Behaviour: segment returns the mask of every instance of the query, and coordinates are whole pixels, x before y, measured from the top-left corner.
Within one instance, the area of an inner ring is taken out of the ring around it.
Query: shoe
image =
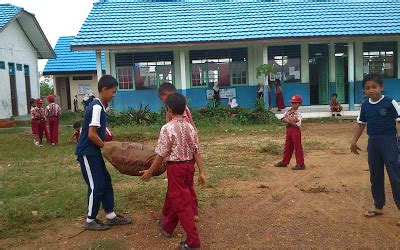
[[[297,165],[291,168],[293,170],[305,170],[305,165]]]
[[[335,114],[332,114],[332,117],[335,117]]]
[[[34,144],[35,146],[39,146],[40,145],[38,141],[34,140]]]
[[[339,117],[343,116],[341,114],[337,114],[338,118]]]
[[[181,241],[178,245],[178,248],[182,250],[199,250],[200,248],[201,247],[197,248],[193,248],[189,247],[187,243],[185,241]]]
[[[286,165],[285,163],[281,161],[279,162],[274,164],[275,167],[287,167],[287,163]]]
[[[95,220],[89,223],[87,221],[84,227],[86,230],[97,231],[102,231],[107,230],[111,228],[110,226],[106,225],[99,220],[97,219],[95,219]]]
[[[126,218],[120,215],[115,215],[117,216],[112,219],[106,219],[106,220],[105,224],[109,226],[120,225],[124,225],[133,223],[132,222],[132,220],[128,218]]]
[[[51,145],[56,146],[56,144],[55,143],[51,143]]]
[[[171,233],[167,233],[162,227],[161,220],[156,220],[156,223],[157,227],[162,233],[166,238],[171,238],[172,236],[172,234]]]
[[[43,144],[40,144],[37,146],[42,147],[43,147]]]

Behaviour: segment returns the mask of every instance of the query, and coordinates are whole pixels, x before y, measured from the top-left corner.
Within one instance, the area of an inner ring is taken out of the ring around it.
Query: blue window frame
[[[0,69],[5,69],[5,62],[4,61],[0,61]]]

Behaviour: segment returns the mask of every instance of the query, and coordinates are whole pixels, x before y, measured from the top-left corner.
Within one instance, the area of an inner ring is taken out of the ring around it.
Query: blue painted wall
[[[290,98],[294,95],[298,95],[302,96],[303,101],[302,105],[310,105],[310,93],[309,84],[299,83],[286,83],[282,84],[283,93],[285,104],[286,106],[290,106],[290,101],[289,103]],[[276,107],[276,102],[274,104]]]
[[[135,108],[139,108],[141,104],[146,105],[153,111],[159,111],[162,106],[162,104],[158,96],[158,93],[156,89],[152,89],[148,90],[141,90],[117,91],[116,95],[112,102],[112,107],[118,111],[123,111],[130,107]]]
[[[386,95],[395,99],[395,100],[400,101],[400,79],[385,79],[384,82],[384,92],[383,90],[384,95]]]

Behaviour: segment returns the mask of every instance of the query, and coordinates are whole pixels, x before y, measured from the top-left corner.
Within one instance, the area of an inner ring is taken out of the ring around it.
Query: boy
[[[75,123],[74,121],[73,128],[75,131],[71,138],[70,137],[69,142],[76,141],[76,143],[79,139],[81,130],[81,126],[82,126],[80,121],[76,121]]]
[[[303,147],[301,141],[301,130],[300,130],[302,118],[301,114],[298,110],[302,102],[301,96],[295,94],[290,100],[292,107],[291,109],[285,112],[281,120],[286,124],[286,137],[283,158],[284,159],[273,166],[278,167],[287,167],[290,162],[294,150],[295,152],[296,162],[296,166],[292,167],[292,170],[305,170]]]
[[[160,85],[158,92],[160,100],[165,104],[168,97],[176,92],[176,89],[174,85],[166,82]],[[183,115],[184,120],[189,123],[197,130],[197,129],[192,118],[192,116],[190,110],[186,104],[185,109]],[[194,201],[193,206],[193,210],[196,222],[197,221],[199,221],[198,210],[198,203],[196,193],[194,189],[194,188],[191,190]],[[162,210],[161,214],[153,214],[152,216],[156,219],[162,218],[163,214],[165,217],[166,211]],[[166,123],[167,123],[172,120],[172,116],[167,112],[166,113]],[[166,206],[164,206],[164,209],[170,209]]]
[[[59,143],[58,142],[58,136],[59,122],[59,118],[61,114],[61,109],[59,105],[55,103],[54,104],[55,99],[53,95],[46,96],[49,103],[45,110],[45,114],[47,118],[49,129],[49,139],[50,143],[54,146]]]
[[[164,104],[165,105],[166,103],[167,97],[176,92],[176,89],[174,85],[166,82],[166,83],[161,84],[158,90],[158,94],[160,99]],[[196,129],[196,127],[192,118],[192,116],[189,108],[186,105],[183,115],[184,120],[189,123]],[[168,113],[167,111],[166,113],[166,122],[168,123],[172,118]]]
[[[33,132],[37,134],[35,134],[36,142],[35,140],[35,145],[41,147],[43,146],[42,142],[43,138],[43,134],[47,135],[46,130],[45,110],[42,107],[43,102],[40,98],[36,98],[35,101],[36,107],[35,107],[31,110],[32,124],[32,128],[35,128]]]
[[[331,98],[330,105],[330,109],[332,113],[332,117],[335,117],[335,115],[339,117],[342,116],[340,113],[342,111],[342,107],[338,100],[337,99],[337,95],[338,94],[334,93]]]
[[[38,134],[37,129],[38,124],[37,123],[34,119],[33,113],[35,108],[36,108],[35,100],[36,99],[32,98],[30,100],[30,109],[29,113],[30,115],[30,119],[31,125],[32,135],[34,139],[34,145],[36,145],[38,144],[37,137]]]
[[[391,98],[382,95],[383,85],[383,81],[379,75],[375,74],[369,74],[364,77],[363,84],[364,91],[369,98],[362,104],[360,114],[357,120],[358,124],[354,132],[353,139],[351,143],[351,152],[358,154],[361,149],[357,146],[357,142],[364,130],[367,123],[368,145],[368,161],[370,173],[371,190],[374,201],[374,208],[366,211],[365,216],[369,218],[383,214],[383,207],[385,204],[384,168],[385,164],[391,185],[394,200],[398,209],[400,209],[400,166],[398,162],[398,153],[396,119],[398,120],[400,115],[400,108],[395,100]],[[400,221],[396,223],[400,227]]]
[[[88,230],[105,230],[110,229],[110,226],[128,224],[132,221],[114,213],[114,194],[110,175],[107,170],[105,164],[101,151],[104,145],[106,129],[106,113],[105,111],[107,103],[111,101],[115,95],[117,89],[118,83],[116,79],[109,75],[105,75],[100,78],[98,84],[99,98],[95,98],[85,110],[84,120],[82,125],[82,129],[76,149],[76,154],[80,163],[82,173],[85,181],[88,186],[88,212],[85,227]],[[101,204],[106,213],[106,223],[104,224],[96,218]]]
[[[195,223],[192,204],[193,200],[191,190],[193,187],[193,180],[195,169],[194,165],[196,161],[199,171],[198,182],[204,186],[205,182],[205,178],[202,161],[200,154],[197,133],[195,129],[183,117],[186,107],[186,101],[184,96],[178,93],[174,93],[167,98],[166,102],[168,114],[171,116],[172,120],[162,127],[157,147],[155,151],[157,155],[151,167],[147,170],[142,171],[142,180],[148,181],[159,168],[165,159],[167,163],[168,189],[165,200],[164,206],[170,206],[165,215],[164,219],[160,222],[159,227],[167,237],[171,236],[176,227],[178,222],[180,222],[187,236],[185,241],[181,242],[178,246],[182,249],[191,249],[200,247],[200,242],[198,233]]]

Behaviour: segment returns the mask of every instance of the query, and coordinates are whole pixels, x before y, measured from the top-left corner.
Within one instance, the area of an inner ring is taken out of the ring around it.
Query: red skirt
[[[285,106],[283,97],[282,93],[277,93],[276,96],[276,102],[278,109],[282,109],[281,110],[286,108],[286,106]]]

